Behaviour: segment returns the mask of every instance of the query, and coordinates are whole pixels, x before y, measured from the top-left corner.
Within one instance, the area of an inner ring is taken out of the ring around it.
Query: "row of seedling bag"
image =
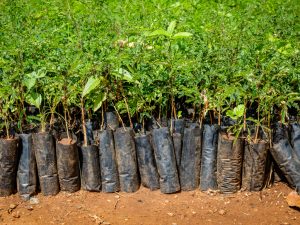
[[[270,168],[274,166],[279,168],[278,173],[283,175],[290,186],[300,192],[300,128],[299,123],[293,123],[288,126],[279,123],[274,126],[272,144],[266,141],[263,132],[255,143],[247,141],[247,138],[236,138],[222,131],[218,125],[204,124],[201,129],[199,124],[181,119],[172,121],[172,128],[170,133],[170,127],[154,127],[149,131],[141,133],[126,127],[119,127],[118,117],[109,114],[106,129],[93,131],[91,123],[86,123],[87,136],[89,141],[89,145],[82,145],[80,140],[75,136],[71,139],[64,138],[64,134],[55,136],[50,132],[23,134],[16,135],[15,139],[0,139],[0,196],[7,196],[18,191],[23,199],[28,199],[40,190],[45,195],[56,195],[59,191],[76,192],[82,188],[88,191],[117,192],[117,191],[134,192],[138,190],[141,184],[151,190],[159,189],[163,193],[174,193],[180,191],[187,191],[199,188],[203,191],[212,190],[217,190],[223,193],[235,193],[241,189],[251,191],[258,191],[264,188],[268,179]]]

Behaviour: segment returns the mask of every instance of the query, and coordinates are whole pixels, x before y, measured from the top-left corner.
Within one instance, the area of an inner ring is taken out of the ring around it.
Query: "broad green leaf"
[[[28,77],[24,79],[23,82],[23,83],[27,88],[29,90],[33,87],[35,86],[36,82],[36,78],[34,77]]]
[[[121,68],[117,71],[120,72],[118,73],[122,75],[124,79],[131,82],[133,79],[131,74],[128,70]]]
[[[245,106],[243,104],[239,104],[241,105],[236,106],[233,111],[234,111],[234,114],[238,117],[242,117],[244,114]]]
[[[159,30],[156,30],[146,36],[152,37],[153,36],[162,36],[171,37],[171,33],[168,32],[168,31],[161,29],[157,29]]]
[[[236,120],[239,118],[241,118],[244,114],[245,106],[242,104],[241,104],[237,106],[232,110],[228,110],[226,113],[226,115],[230,117],[231,119]]]
[[[236,120],[236,117],[233,111],[234,110],[229,110],[226,112],[226,116],[230,117],[231,119]]]
[[[130,72],[128,70],[121,68],[120,68],[114,72],[113,71],[113,75],[114,75],[119,78],[120,78],[125,81],[132,82],[136,82],[134,83],[138,84],[140,83],[136,80],[134,81],[132,76]]]
[[[172,21],[171,21],[168,27],[167,32],[169,32],[171,35],[173,33],[176,26],[176,21],[174,20]]]
[[[40,122],[41,120],[41,118],[37,116],[31,115],[27,115],[26,118],[27,121],[35,120]]]
[[[42,98],[41,94],[34,92],[29,93],[26,97],[26,101],[30,104],[33,105],[38,108],[40,108],[42,100]]]
[[[101,107],[103,102],[107,99],[107,97],[106,93],[100,93],[96,98],[95,96],[94,107],[93,109],[94,111],[95,112]]]
[[[82,93],[82,97],[84,97],[88,94],[93,90],[99,86],[100,84],[100,78],[92,76],[92,77],[89,78],[84,88]]]
[[[185,38],[191,37],[193,34],[188,32],[178,32],[180,33],[176,33],[173,37],[174,39]]]

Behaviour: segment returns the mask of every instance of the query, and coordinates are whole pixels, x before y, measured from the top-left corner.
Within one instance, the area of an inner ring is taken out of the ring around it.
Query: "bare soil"
[[[17,194],[4,198],[0,198],[0,224],[24,224],[28,225],[41,224],[69,224],[73,225],[78,224],[90,225],[101,224],[120,224],[124,225],[129,224],[148,224],[179,225],[186,224],[190,225],[195,224],[253,224],[257,225],[262,224],[269,225],[273,224],[284,225],[296,225],[300,224],[300,213],[297,209],[289,208],[286,202],[286,197],[292,190],[283,183],[277,183],[272,188],[257,192],[240,192],[230,195],[225,195],[213,192],[203,193],[198,190],[167,195],[141,187],[139,191],[135,193],[111,193],[113,194],[87,192],[82,190],[73,194],[61,192],[56,196],[52,197],[45,197],[39,194],[35,197],[39,200],[39,204],[31,204],[34,202],[24,202]]]

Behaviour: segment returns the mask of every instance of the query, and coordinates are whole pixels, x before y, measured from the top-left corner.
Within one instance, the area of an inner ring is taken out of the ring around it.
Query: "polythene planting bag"
[[[101,171],[102,187],[102,191],[105,192],[115,192],[120,190],[119,178],[117,168],[116,156],[114,144],[113,134],[112,130],[106,129],[108,130],[104,130],[99,133],[99,151],[100,163]]]
[[[239,138],[236,139],[234,136],[227,137],[227,135],[220,133],[219,136],[218,146],[217,159],[217,179],[218,187],[221,193],[234,193],[238,191],[241,187],[242,163],[243,159],[244,141],[243,139]]]
[[[18,148],[19,140],[17,139],[0,139],[0,197],[8,196],[16,192],[16,178],[17,174],[18,156]]]
[[[182,136],[184,136],[180,133],[173,133],[172,136],[174,148],[175,153],[176,163],[178,171],[179,172],[180,172],[179,169],[181,160],[182,146]]]
[[[173,129],[173,133],[180,133],[183,137],[185,125],[185,120],[183,119],[173,119],[171,120],[169,120],[169,126],[170,128],[171,122],[172,120]]]
[[[19,135],[20,141],[20,156],[17,175],[18,179],[18,190],[21,197],[25,200],[29,200],[30,197],[36,193],[37,185],[37,172],[35,156],[33,148],[32,134],[21,134]]]
[[[219,126],[217,125],[211,125],[205,124],[204,126],[202,140],[202,155],[201,164],[200,185],[200,190],[205,191],[209,189],[213,190],[217,189],[217,154],[218,144]]]
[[[172,193],[176,192],[180,190],[180,185],[176,166],[176,162],[173,144],[172,141],[169,130],[166,126],[162,128],[152,130],[152,142],[154,150],[157,167],[160,178],[160,189],[162,193]]]
[[[138,163],[141,180],[142,185],[150,189],[150,190],[154,190],[159,189],[159,178],[155,161],[153,149],[150,143],[150,139],[149,135],[143,135],[139,136],[135,136],[135,142],[137,154]]]
[[[81,146],[82,161],[81,170],[81,180],[83,189],[87,190],[88,191],[100,191],[101,189],[101,174],[100,169],[99,154],[98,147],[95,145],[89,145],[87,146]]]
[[[242,188],[248,191],[259,191],[263,189],[265,180],[267,158],[268,148],[269,150],[269,145],[266,141],[262,140],[261,140],[257,143],[252,143],[246,142],[245,145],[243,165],[242,180]]]
[[[191,128],[185,128],[183,142],[181,159],[180,168],[180,173],[179,171],[181,188],[184,192],[185,191],[193,190],[199,187],[200,179],[200,171],[201,153],[201,149],[202,133],[199,127],[196,126]]]
[[[298,159],[300,160],[300,124],[298,123],[292,123],[291,126],[291,143],[294,151]]]
[[[42,194],[45,195],[55,195],[60,191],[59,185],[57,168],[55,147],[53,137],[50,133],[46,132],[42,132],[44,133],[39,133],[33,134],[33,146],[35,153],[36,158],[38,175]]]
[[[284,126],[280,124],[276,124],[274,131],[273,138],[273,147],[269,149],[275,161],[284,175],[288,182],[292,187],[296,188],[296,190],[300,195],[300,161],[297,157],[297,156],[289,142],[287,137],[285,133],[285,128]]]
[[[60,186],[61,191],[74,192],[80,190],[80,177],[79,162],[79,158],[77,144],[75,140],[67,139],[63,139],[60,141],[56,142],[57,167]]]
[[[94,137],[93,132],[93,128],[92,124],[93,125],[91,121],[86,121],[85,123],[86,129],[87,139],[88,145],[90,145],[94,144]]]
[[[117,130],[115,129],[119,128],[119,122],[116,112],[106,112],[106,124],[108,129]]]
[[[126,128],[126,130],[123,128],[118,128],[114,133],[115,150],[116,152],[117,165],[119,176],[120,186],[120,190],[124,192],[134,192],[138,190],[140,185],[139,184],[139,178],[137,165],[137,161],[135,145],[134,140],[134,131],[130,128]]]
[[[288,182],[292,187],[296,188],[296,190],[300,195],[300,162],[297,158],[290,144],[287,139],[283,139],[275,143],[273,143],[273,147],[270,150],[273,157],[280,169],[282,171]]]

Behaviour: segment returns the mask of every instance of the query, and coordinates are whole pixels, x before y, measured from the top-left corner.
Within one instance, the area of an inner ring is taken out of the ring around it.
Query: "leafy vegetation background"
[[[263,118],[272,115],[275,106],[281,111],[282,119],[286,117],[289,107],[296,107],[299,114],[300,72],[299,61],[300,51],[300,3],[296,0],[271,0],[257,1],[253,0],[199,1],[195,0],[187,1],[155,0],[147,1],[63,0],[1,0],[0,5],[0,75],[1,118],[6,121],[18,121],[31,120],[26,115],[25,104],[36,106],[40,112],[40,119],[49,120],[47,110],[54,112],[61,103],[68,110],[72,107],[82,106],[89,111],[97,111],[102,106],[113,106],[124,116],[141,118],[148,117],[155,112],[167,115],[179,116],[180,112],[176,111],[176,102],[183,102],[193,107],[200,113],[210,109],[222,114],[238,105],[256,103]],[[175,36],[180,32],[184,32],[188,35]]]

